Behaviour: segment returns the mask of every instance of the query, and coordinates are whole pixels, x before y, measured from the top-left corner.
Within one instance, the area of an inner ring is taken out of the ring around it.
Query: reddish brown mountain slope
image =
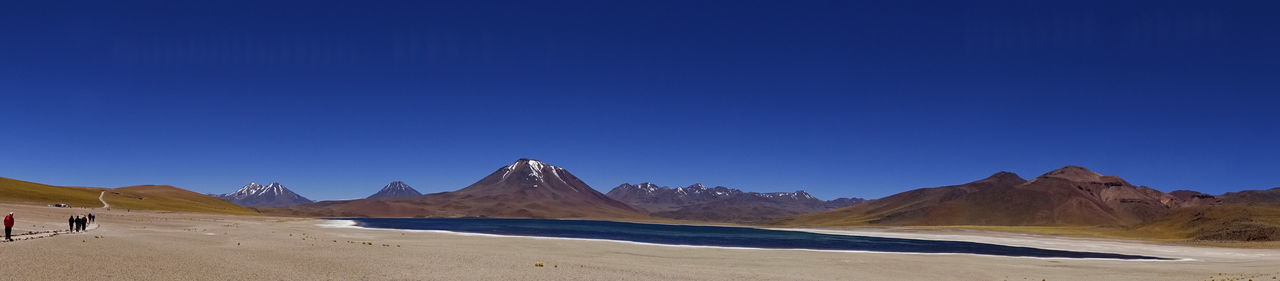
[[[265,213],[316,216],[366,217],[507,217],[530,218],[643,218],[647,216],[625,204],[611,199],[587,185],[565,169],[529,159],[521,159],[514,163],[501,168],[475,183],[458,191],[439,193],[410,198],[384,198],[341,201],[329,201],[284,208],[261,208]]]
[[[1222,199],[1212,195],[1190,190],[1176,190],[1168,193],[1176,199],[1175,201],[1179,203],[1180,207],[1191,207],[1217,205],[1222,204]]]
[[[1045,174],[1027,182],[1013,173],[1001,172],[982,180],[960,185],[918,189],[832,211],[801,215],[783,221],[782,224],[831,226],[837,225],[1069,225],[1109,226],[1126,225],[1152,221],[1165,215],[1179,203],[1175,197],[1146,187],[1134,186],[1117,177],[1100,175],[1082,167],[1068,166]]]

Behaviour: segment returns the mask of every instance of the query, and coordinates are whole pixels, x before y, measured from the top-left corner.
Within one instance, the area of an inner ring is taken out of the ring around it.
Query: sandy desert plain
[[[66,216],[91,212],[97,214],[100,226],[84,233],[41,237],[19,236],[15,242],[0,243],[0,271],[6,280],[527,280],[1277,280],[1280,276],[1280,251],[1272,247],[1244,248],[1068,237],[956,229],[885,229],[809,230],[817,232],[904,238],[968,241],[1054,249],[1146,255],[1180,259],[1172,261],[1133,261],[1077,259],[1050,259],[954,254],[916,254],[801,250],[774,250],[652,245],[612,241],[471,235],[438,232],[370,229],[345,226],[338,220],[169,212],[92,209],[0,204],[0,209],[16,212],[15,234],[65,229]]]

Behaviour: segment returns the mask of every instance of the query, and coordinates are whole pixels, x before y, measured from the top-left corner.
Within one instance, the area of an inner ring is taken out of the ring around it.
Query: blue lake
[[[1165,258],[1132,255],[1054,250],[969,242],[926,240],[823,234],[804,232],[735,227],[676,225],[578,220],[463,218],[352,218],[359,226],[373,228],[420,230],[432,230],[501,235],[598,239],[676,245],[734,247],[780,249],[841,250],[917,253],[958,253],[1024,257],[1133,259],[1166,260]]]

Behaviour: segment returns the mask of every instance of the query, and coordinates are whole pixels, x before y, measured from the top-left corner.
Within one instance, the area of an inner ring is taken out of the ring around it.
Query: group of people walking
[[[69,217],[68,221],[69,227],[69,232],[77,232],[86,231],[89,224],[93,223],[96,218],[94,214],[90,213],[84,216],[79,216],[77,215]]]
[[[69,232],[77,232],[86,231],[89,224],[95,223],[96,215],[89,213],[85,215],[74,215],[68,218]],[[14,241],[12,238],[12,230],[15,223],[14,214],[13,212],[9,212],[3,219],[4,233],[4,241]]]

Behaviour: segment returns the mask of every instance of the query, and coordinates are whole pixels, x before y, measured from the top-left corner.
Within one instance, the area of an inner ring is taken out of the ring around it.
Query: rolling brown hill
[[[338,201],[327,201],[282,208],[257,208],[267,213],[287,215],[342,217],[480,217],[641,219],[648,216],[621,202],[611,199],[592,188],[564,169],[531,159],[521,159],[512,164],[501,168],[471,185],[457,191],[431,194],[409,198],[380,198]]]
[[[1161,236],[1169,238],[1188,240],[1233,241],[1275,241],[1280,240],[1280,205],[1221,204],[1215,205],[1192,206],[1178,209],[1166,216],[1151,222],[1136,226],[1129,232],[1150,236]]]
[[[166,185],[144,185],[116,188],[72,187],[54,186],[0,177],[0,202],[27,204],[48,205],[60,203],[68,204],[74,207],[84,207],[97,208],[102,206],[100,195],[115,209],[128,209],[174,211],[253,215],[258,214],[251,210],[217,198]]]
[[[1231,192],[1218,196],[1224,203],[1249,204],[1280,205],[1280,187],[1264,190],[1248,190],[1236,192]]]
[[[1076,225],[1083,226],[1113,226],[1130,225],[1153,221],[1166,215],[1179,204],[1176,197],[1145,187],[1132,185],[1118,177],[1100,175],[1082,167],[1068,166],[1027,181],[1013,173],[1001,172],[981,180],[960,185],[918,189],[832,211],[801,215],[784,220],[781,224],[827,226],[850,225],[990,225],[1045,226]]]

